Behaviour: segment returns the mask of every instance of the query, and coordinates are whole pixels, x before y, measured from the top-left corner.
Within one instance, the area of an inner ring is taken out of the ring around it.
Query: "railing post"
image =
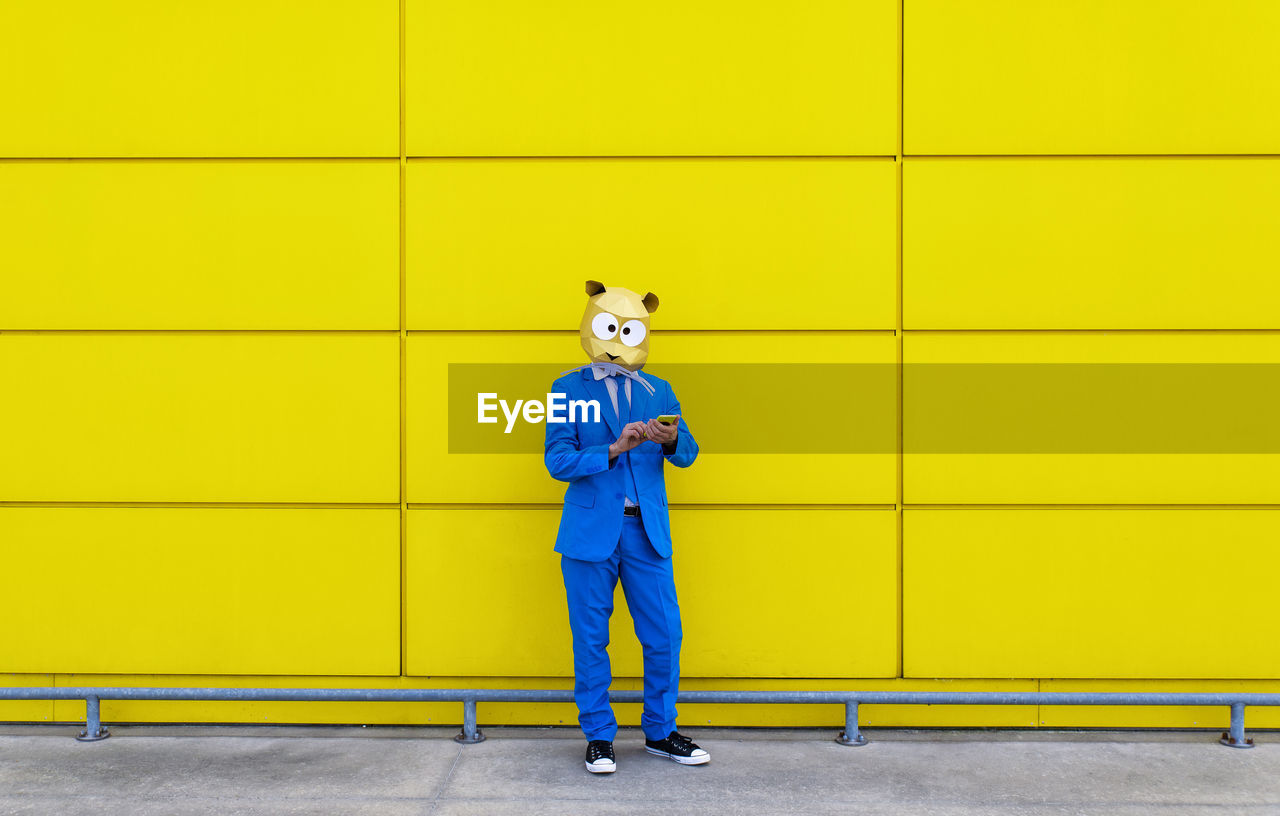
[[[855,701],[845,701],[846,721],[845,728],[835,740],[838,744],[849,746],[860,746],[865,745],[869,742],[860,731],[858,721],[858,709],[859,703]]]
[[[1252,739],[1246,739],[1244,735],[1244,717],[1245,707],[1244,703],[1231,703],[1230,732],[1223,732],[1220,742],[1230,747],[1246,749],[1255,747]]]
[[[464,719],[462,731],[454,737],[455,741],[462,744],[473,744],[483,742],[486,738],[477,726],[477,706],[474,698],[464,698],[463,702],[464,712]]]
[[[86,742],[100,741],[107,738],[111,735],[108,730],[101,725],[100,710],[100,699],[96,696],[87,696],[86,701],[86,726],[76,737],[77,741]]]

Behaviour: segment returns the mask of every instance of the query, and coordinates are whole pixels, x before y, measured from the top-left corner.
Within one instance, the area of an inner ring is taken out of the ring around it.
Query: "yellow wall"
[[[1280,363],[1280,96],[1280,12],[1271,0],[970,0],[655,3],[529,2],[232,0],[211,6],[73,1],[69,5],[6,4],[0,18],[0,457],[0,683],[16,685],[108,684],[423,687],[568,687],[572,661],[553,540],[560,491],[534,455],[479,457],[447,454],[444,403],[450,362],[574,363],[584,278],[658,292],[654,361],[715,362],[729,340],[744,363],[948,363]],[[994,690],[1280,690],[1280,664],[1267,646],[1280,618],[1249,598],[1237,565],[1274,572],[1280,516],[1280,461],[1264,454],[908,454],[709,454],[670,481],[688,688],[823,688]],[[255,722],[457,722],[458,705],[105,702],[107,720]],[[867,725],[1223,725],[1225,710],[865,706]],[[683,723],[836,724],[840,707],[681,706]],[[573,706],[487,704],[481,722],[574,723]],[[613,652],[621,688],[638,688],[639,656],[620,594]],[[82,719],[83,703],[0,703],[0,720]],[[944,406],[915,404],[907,386],[901,421],[925,421]],[[1256,711],[1251,724],[1280,725],[1280,712]]]

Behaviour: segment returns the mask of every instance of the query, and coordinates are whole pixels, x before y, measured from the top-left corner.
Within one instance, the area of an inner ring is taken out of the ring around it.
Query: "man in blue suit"
[[[586,769],[594,774],[616,771],[613,744],[618,725],[608,699],[612,676],[607,648],[615,588],[620,580],[644,656],[644,707],[641,722],[648,752],[688,765],[708,763],[710,755],[675,729],[682,630],[672,568],[672,548],[664,476],[665,463],[687,468],[696,458],[699,446],[679,417],[681,408],[668,382],[640,371],[647,359],[649,315],[657,309],[658,297],[587,281],[589,299],[581,327],[581,342],[592,362],[557,379],[552,392],[565,394],[567,404],[596,402],[599,415],[571,416],[569,422],[546,422],[545,463],[553,478],[568,482],[555,549],[561,556],[575,660],[575,696],[581,726],[587,739]]]

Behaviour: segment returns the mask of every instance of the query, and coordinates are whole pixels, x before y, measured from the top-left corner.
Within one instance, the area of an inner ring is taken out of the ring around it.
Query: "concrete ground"
[[[834,730],[691,729],[689,733],[714,756],[709,765],[688,768],[644,753],[639,731],[624,728],[617,741],[618,773],[593,777],[582,768],[583,739],[571,729],[490,728],[485,743],[462,747],[450,739],[456,728],[223,727],[113,726],[110,740],[89,744],[74,742],[72,726],[0,726],[0,814],[128,814],[134,816],[153,814],[477,814],[503,816],[650,814],[863,814],[1044,816],[1050,814],[1126,816],[1182,816],[1186,814],[1280,815],[1280,734],[1259,732],[1255,750],[1230,750],[1206,732],[1068,732],[868,730],[869,746],[850,748],[833,743]]]

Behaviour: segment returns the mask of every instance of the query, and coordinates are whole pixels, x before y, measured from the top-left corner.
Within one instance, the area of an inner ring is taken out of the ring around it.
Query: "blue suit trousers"
[[[614,740],[618,725],[608,698],[612,675],[608,653],[609,625],[616,586],[620,579],[637,636],[642,646],[644,667],[644,702],[641,725],[647,739],[662,740],[675,728],[682,630],[670,557],[662,558],[649,541],[639,517],[624,517],[620,539],[612,554],[604,561],[584,561],[561,555],[572,637],[575,667],[575,697],[581,726],[587,740]]]

